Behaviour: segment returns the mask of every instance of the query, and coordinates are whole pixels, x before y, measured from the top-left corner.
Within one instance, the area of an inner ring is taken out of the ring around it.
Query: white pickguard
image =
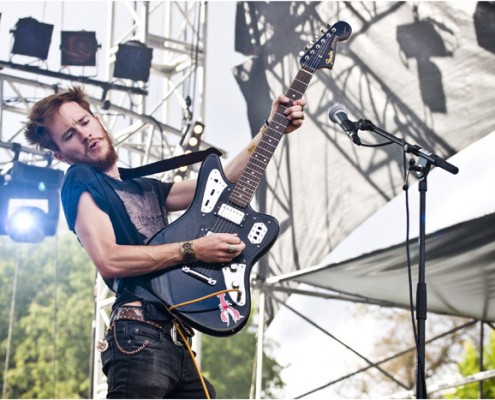
[[[210,173],[208,177],[202,202],[201,207],[201,211],[204,213],[208,213],[212,212],[214,208],[217,203],[219,198],[223,191],[227,187],[227,183],[225,183],[219,170],[214,168]]]

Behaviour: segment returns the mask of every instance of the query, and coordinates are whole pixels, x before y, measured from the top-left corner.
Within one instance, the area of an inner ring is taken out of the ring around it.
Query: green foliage
[[[256,335],[248,327],[233,336],[225,338],[219,338],[206,336],[202,336],[202,371],[215,388],[218,398],[242,399],[249,398],[256,354]],[[263,398],[275,398],[274,394],[284,386],[280,375],[282,368],[276,360],[264,354],[263,359]],[[269,348],[270,344],[265,344],[265,348]]]
[[[8,375],[7,398],[87,398],[90,380],[91,346],[91,324],[94,312],[93,293],[95,270],[75,237],[69,232],[57,238],[48,238],[41,244],[15,244],[5,237],[0,238],[0,283],[4,290],[0,291],[0,301],[7,306],[0,308],[0,366],[4,371],[10,305],[12,294],[16,258],[18,262],[18,274],[14,321]],[[203,337],[202,362],[203,371],[214,385],[219,398],[249,398],[256,350],[256,336],[248,327],[238,334],[228,338]],[[283,385],[280,375],[282,367],[273,359],[265,355],[263,373],[264,397],[271,398]],[[3,373],[0,379],[3,386]]]
[[[17,292],[15,298],[15,310],[7,386],[7,398],[88,398],[91,345],[91,323],[94,311],[93,295],[94,277],[94,269],[75,237],[70,232],[55,238],[47,238],[40,244],[15,244],[5,237],[0,240],[0,281],[5,290],[0,293],[0,299],[10,306],[13,288],[13,279],[16,261],[18,266]],[[2,343],[0,366],[4,369],[9,321],[9,306],[0,312],[0,326]]]
[[[465,352],[464,357],[458,364],[458,369],[461,375],[465,377],[480,372],[479,363],[479,352],[472,340],[465,343]],[[479,398],[479,383],[472,383],[456,389],[455,394],[444,396],[447,398],[470,399]],[[484,348],[484,352],[483,356],[484,360],[484,370],[495,369],[495,335],[494,331],[491,331],[489,343]],[[483,382],[483,392],[481,398],[495,398],[495,382],[492,378]]]

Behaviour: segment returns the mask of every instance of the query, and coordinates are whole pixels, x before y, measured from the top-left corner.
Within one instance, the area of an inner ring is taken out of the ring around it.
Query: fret
[[[251,201],[267,166],[284,134],[285,130],[290,122],[284,113],[288,106],[280,104],[274,114],[267,130],[258,144],[236,184],[229,198],[230,202],[241,207],[247,207]],[[302,98],[317,68],[327,68],[332,69],[335,55],[335,46],[338,41],[346,40],[351,32],[350,26],[344,22],[339,22],[326,32],[315,45],[300,58],[300,67],[295,77],[285,95],[292,101]]]

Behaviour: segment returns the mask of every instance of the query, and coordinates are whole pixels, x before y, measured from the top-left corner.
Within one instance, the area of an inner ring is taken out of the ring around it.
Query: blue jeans
[[[108,349],[101,354],[102,359],[103,371],[107,377],[108,389],[107,398],[207,398],[192,359],[185,346],[178,346],[173,343],[169,332],[141,322],[126,320],[118,320],[107,334]],[[215,392],[212,385],[205,379],[210,398],[215,398]]]

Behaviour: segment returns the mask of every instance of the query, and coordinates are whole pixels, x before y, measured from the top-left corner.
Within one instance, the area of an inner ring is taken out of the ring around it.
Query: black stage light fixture
[[[42,60],[46,60],[51,42],[51,37],[53,29],[53,25],[42,23],[30,17],[19,19],[14,30],[11,30],[14,36],[14,42],[12,50],[12,53],[22,55],[35,57]]]
[[[153,49],[138,41],[132,40],[118,45],[118,50],[116,54],[116,60],[114,68],[113,77],[118,78],[129,79],[135,81],[140,81],[147,82],[149,78],[150,72]]]
[[[27,165],[19,162],[15,162],[8,179],[4,179],[0,189],[0,235],[8,235],[14,241],[19,242],[36,243],[41,241],[47,236],[55,235],[58,223],[60,208],[59,188],[63,175],[63,171]]]
[[[186,154],[194,152],[199,151],[200,146],[203,139],[203,134],[206,126],[202,122],[196,121],[192,127],[190,136],[184,148],[184,154]],[[174,182],[178,182],[183,181],[190,171],[192,166],[183,166],[178,169],[173,179]]]
[[[96,53],[99,46],[98,45],[95,32],[79,31],[61,31],[61,65],[66,66],[96,66]]]
[[[190,138],[189,139],[187,145],[187,146],[185,153],[198,151],[203,138],[203,134],[205,129],[205,125],[202,122],[196,121],[193,126]]]

